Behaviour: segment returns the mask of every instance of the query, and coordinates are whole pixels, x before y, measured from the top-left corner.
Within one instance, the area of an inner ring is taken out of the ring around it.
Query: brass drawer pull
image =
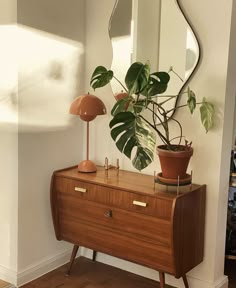
[[[145,207],[147,206],[147,203],[134,200],[133,202],[133,206],[134,205]]]
[[[112,218],[112,211],[110,210],[108,211],[103,215],[108,218]]]
[[[74,190],[79,192],[86,193],[87,191],[87,189],[86,188],[76,187],[75,186]]]

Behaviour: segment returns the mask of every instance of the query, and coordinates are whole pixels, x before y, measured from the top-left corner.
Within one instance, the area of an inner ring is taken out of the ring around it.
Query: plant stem
[[[150,96],[150,98],[162,98],[167,97],[172,98],[176,98],[176,95],[153,95],[155,96]],[[183,94],[184,94],[184,93],[183,92]]]
[[[128,93],[128,92],[127,88],[123,85],[121,81],[113,75],[113,77],[124,89],[127,93]]]
[[[173,98],[169,98],[159,103],[159,105],[163,105],[164,104],[174,98],[172,97]]]
[[[165,133],[168,145],[169,145],[170,141],[169,140],[169,133],[168,120],[167,115],[164,108],[158,103],[154,101],[151,101],[151,102],[153,105],[153,110],[152,110],[149,108],[153,114],[155,114],[156,118],[157,116],[159,120],[165,131]],[[154,108],[156,104],[159,114],[163,117],[164,121],[162,121],[160,117],[154,112],[155,109]],[[155,125],[155,122],[154,123]],[[156,128],[156,125],[155,126]]]
[[[176,110],[180,108],[188,106],[187,104],[183,104],[183,105],[178,106],[171,109],[166,112],[168,114],[171,112]],[[197,102],[196,105],[202,104],[204,102]]]
[[[182,126],[179,121],[178,121],[174,118],[172,117],[171,119],[176,122],[179,126],[180,130],[180,136],[172,138],[173,139],[169,140],[170,142],[175,139],[178,138],[180,138],[179,145],[180,145],[183,135],[182,133],[183,131],[182,130]]]
[[[155,115],[163,126],[163,121],[162,120],[158,114],[154,112],[154,107],[153,110],[151,108],[147,107],[148,110],[152,112],[152,113],[154,117]],[[155,120],[153,117],[153,122],[155,125]]]
[[[160,103],[153,101],[150,102],[152,103],[158,107],[159,113],[163,116],[164,113],[165,115],[165,110],[161,105]],[[162,110],[162,113],[159,111]]]
[[[179,136],[175,137],[171,139],[170,138],[170,142],[176,139],[180,138],[181,139],[185,137],[186,136]],[[179,143],[179,145],[181,141],[180,139]]]
[[[142,119],[154,129],[157,133],[161,139],[163,143],[167,145],[169,148],[170,146],[170,144],[168,140],[156,127],[147,120],[141,115],[139,115]]]
[[[155,116],[156,116],[158,115],[154,115],[157,113],[152,113],[153,123],[156,128],[156,120]],[[154,112],[155,105],[153,103],[153,108],[152,108]],[[151,110],[148,106],[147,109]],[[157,117],[158,119],[160,118],[158,117]]]
[[[179,73],[176,73],[173,69],[173,67],[170,67],[169,72],[173,72],[183,83],[185,81],[177,74]]]

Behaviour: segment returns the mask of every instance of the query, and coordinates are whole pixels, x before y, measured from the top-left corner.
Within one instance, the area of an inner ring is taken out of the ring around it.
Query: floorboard
[[[225,275],[227,275],[229,280],[229,284],[228,288],[236,288],[236,260],[226,260],[225,263]]]
[[[160,287],[158,282],[151,280],[117,268],[98,262],[94,262],[89,259],[81,257],[74,263],[70,276],[65,276],[67,266],[65,265],[27,284],[22,286],[22,288],[158,288]],[[172,288],[174,287],[166,285],[166,288]]]
[[[2,280],[0,280],[0,288],[6,288],[10,286],[10,284]]]
[[[67,265],[65,265],[21,287],[24,288],[109,288],[160,288],[159,283],[154,281],[134,274],[99,262],[94,262],[89,259],[81,257],[74,263],[70,277],[65,276]],[[226,260],[225,267],[225,275],[228,275],[229,279],[229,288],[236,288],[236,260]],[[8,283],[0,281],[0,288],[5,288]],[[174,288],[174,287],[166,285],[166,288]]]

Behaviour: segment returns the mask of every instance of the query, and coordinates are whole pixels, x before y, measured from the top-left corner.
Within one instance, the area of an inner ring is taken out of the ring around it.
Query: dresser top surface
[[[177,186],[171,186],[161,185],[156,182],[154,186],[154,176],[144,174],[137,172],[133,172],[129,171],[112,169],[106,170],[101,166],[97,166],[97,171],[92,173],[86,173],[78,172],[77,166],[73,166],[62,170],[55,171],[53,175],[63,177],[86,182],[98,185],[109,187],[115,189],[128,191],[142,194],[146,194],[150,196],[169,198],[172,199],[200,188],[202,186],[194,184],[190,185],[180,186],[177,194]]]

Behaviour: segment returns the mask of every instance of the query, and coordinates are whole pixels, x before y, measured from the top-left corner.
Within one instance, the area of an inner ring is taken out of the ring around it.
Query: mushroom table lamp
[[[95,172],[97,169],[95,164],[90,160],[89,159],[89,122],[95,119],[97,115],[102,115],[106,114],[106,108],[103,102],[97,97],[93,95],[88,94],[84,94],[77,97],[72,103],[70,107],[70,114],[79,115],[82,120],[87,122],[87,126],[86,155],[86,159],[79,163],[78,167],[78,171],[81,172]]]

